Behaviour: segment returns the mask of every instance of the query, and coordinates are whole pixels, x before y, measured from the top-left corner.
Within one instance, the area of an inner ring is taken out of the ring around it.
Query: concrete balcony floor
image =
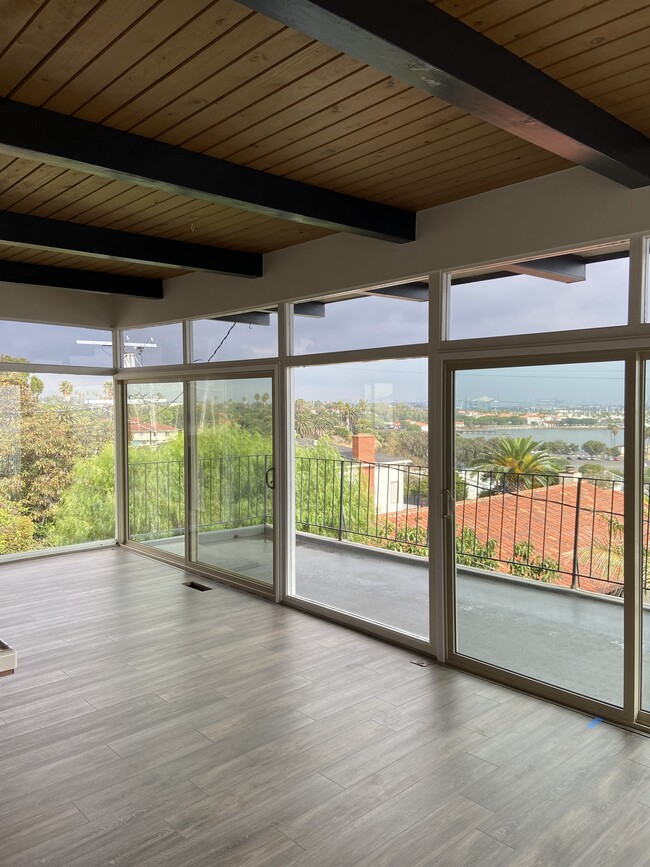
[[[553,685],[615,705],[622,704],[623,662],[623,602],[617,599],[461,567],[456,583],[458,651],[462,654]],[[301,535],[297,539],[295,596],[422,638],[428,637],[428,569],[427,560],[314,536]],[[265,581],[271,575],[273,550],[268,535],[244,535],[234,538],[231,530],[227,537],[213,538],[206,534],[200,548],[200,561]],[[650,709],[650,609],[644,608],[644,706]],[[152,545],[182,555],[183,545],[181,537],[171,540],[158,540]]]

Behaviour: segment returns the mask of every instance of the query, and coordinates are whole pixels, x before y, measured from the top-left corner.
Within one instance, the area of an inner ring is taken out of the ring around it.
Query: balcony
[[[622,534],[622,485],[619,481],[553,477],[519,480],[514,490],[502,473],[476,478],[468,473],[462,480],[466,497],[456,505],[457,559],[456,606],[458,649],[465,655],[614,704],[621,704],[623,615],[621,546]],[[371,465],[357,462],[299,458],[296,467],[296,596],[423,638],[428,635],[428,520],[426,468]],[[256,455],[240,458],[205,460],[199,466],[198,526],[206,562],[211,562],[209,551],[225,569],[244,561],[251,576],[271,574],[271,498],[263,480],[271,459]],[[141,541],[182,554],[182,485],[175,494],[173,483],[181,468],[154,463],[135,465],[140,477],[132,480],[131,515]],[[401,499],[390,512],[382,511],[397,480]],[[146,522],[137,510],[142,497],[149,500]],[[644,605],[644,623],[650,636],[650,609]],[[650,673],[646,673],[646,695],[650,697]],[[643,538],[648,538],[647,514]]]

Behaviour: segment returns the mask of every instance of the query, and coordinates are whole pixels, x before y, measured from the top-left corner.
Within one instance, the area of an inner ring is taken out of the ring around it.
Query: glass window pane
[[[419,637],[428,637],[428,429],[427,364],[425,358],[299,368],[295,370],[296,479],[295,595]]]
[[[342,301],[328,302],[325,306],[325,316],[321,318],[299,315],[294,315],[294,354],[301,354],[425,343],[428,339],[428,302],[367,295]]]
[[[528,275],[517,275],[452,285],[449,291],[449,339],[489,337],[623,325],[627,323],[629,261],[628,257],[586,264],[586,281],[567,284]]]
[[[645,367],[646,398],[643,446],[644,476],[642,511],[642,607],[643,611],[642,630],[642,681],[641,706],[645,711],[650,711],[650,362],[646,362]]]
[[[193,362],[200,363],[234,360],[244,360],[276,357],[278,353],[278,338],[277,313],[270,313],[269,324],[265,325],[209,320],[199,320],[192,322]]]
[[[113,380],[100,377],[3,371],[0,375],[0,554],[11,554],[88,542],[114,539],[114,467]]]
[[[0,345],[2,349],[1,361],[37,364],[66,365],[81,367],[94,367],[113,368],[112,341],[112,331],[35,323],[0,321]]]
[[[129,383],[127,388],[128,434],[128,497],[129,539],[184,557],[185,516],[184,509],[184,391],[182,382],[165,383]]]
[[[196,462],[195,507],[197,538],[197,562],[240,575],[271,585],[273,581],[273,434],[272,381],[270,377],[252,378],[232,378],[197,382],[193,384],[196,426]]]
[[[556,686],[619,706],[623,699],[623,627],[624,439],[624,362],[608,362],[465,370],[455,373],[456,473],[455,477],[456,575],[457,652]]]
[[[181,323],[155,326],[139,329],[128,329],[123,332],[123,366],[127,368],[149,366],[183,364],[183,340]]]

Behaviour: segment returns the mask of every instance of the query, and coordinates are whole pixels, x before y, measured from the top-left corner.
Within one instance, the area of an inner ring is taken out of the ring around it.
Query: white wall
[[[98,293],[5,282],[0,282],[0,319],[23,321],[44,322],[63,325],[75,325],[93,328],[109,328],[115,325],[117,296],[111,296]],[[152,315],[154,308],[150,307]]]
[[[403,245],[344,234],[330,236],[265,256],[265,276],[257,281],[195,273],[165,281],[165,301],[153,303],[135,299],[119,299],[118,312],[119,325],[130,326],[175,320],[266,305],[282,300],[295,300],[362,287],[378,283],[420,277],[431,272],[519,258],[523,259],[559,248],[574,247],[650,230],[650,187],[633,191],[579,167],[424,211],[418,214],[417,241]]]
[[[272,304],[282,300],[299,300],[385,282],[422,277],[432,272],[519,258],[523,259],[560,248],[573,247],[614,239],[650,230],[650,187],[632,191],[582,168],[575,168],[424,211],[418,215],[417,241],[403,245],[344,234],[331,236],[266,255],[264,277],[254,280],[197,273],[165,280],[165,299],[160,301],[4,284],[0,304],[0,318],[88,325],[132,327],[229,312]]]

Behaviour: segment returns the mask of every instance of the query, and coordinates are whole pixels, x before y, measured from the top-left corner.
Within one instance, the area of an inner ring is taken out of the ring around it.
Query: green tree
[[[407,469],[405,481],[405,491],[406,495],[416,500],[422,505],[428,505],[429,487],[429,482],[428,475],[422,475],[415,473],[409,473]]]
[[[494,474],[496,483],[505,491],[512,491],[546,484],[549,476],[557,474],[549,454],[539,448],[539,444],[530,437],[514,437],[502,436],[497,438],[493,446],[485,457],[473,462],[474,468],[485,474]]]
[[[559,570],[559,562],[553,559],[535,554],[532,543],[522,541],[514,544],[513,561],[510,565],[510,574],[517,576],[548,583],[557,579]]]
[[[456,564],[495,572],[498,568],[496,560],[496,539],[489,539],[484,543],[480,541],[476,534],[471,528],[465,527],[456,537]]]
[[[53,510],[53,523],[47,538],[49,545],[61,546],[113,538],[115,509],[114,494],[114,451],[112,443],[107,443],[96,456],[80,459],[73,467],[71,484],[65,490],[58,505]]]
[[[428,545],[428,535],[426,527],[405,527],[397,529],[391,524],[385,530],[385,537],[386,541],[382,541],[382,546],[393,551],[425,557],[427,557],[429,552]]]
[[[418,429],[413,431],[396,431],[378,432],[377,438],[383,452],[397,456],[410,459],[415,466],[428,466],[428,434]]]
[[[29,379],[29,385],[30,389],[35,397],[40,397],[44,389],[44,381],[37,376],[32,374]]]
[[[607,428],[610,432],[611,438],[611,447],[614,448],[616,439],[616,437],[621,429],[619,424],[613,421],[611,421],[607,424]]]
[[[580,550],[579,559],[585,570],[582,575],[588,575],[613,585],[612,589],[604,589],[608,595],[620,597],[624,596],[624,524],[618,516],[599,514],[599,521],[607,527],[605,538],[593,538],[590,545]],[[645,538],[640,561],[644,603],[650,602],[650,551]],[[644,521],[647,520],[648,501],[644,501]]]
[[[601,464],[595,463],[586,464],[581,467],[581,473],[582,477],[593,483],[596,486],[608,490],[612,490],[612,481],[617,478]]]
[[[22,553],[39,547],[35,537],[36,528],[30,517],[22,514],[17,506],[11,503],[5,502],[0,505],[0,555]]]
[[[496,443],[496,438],[473,437],[469,437],[463,434],[456,434],[455,447],[456,466],[463,469],[472,466],[474,462],[479,459],[486,458]]]
[[[603,455],[608,452],[608,447],[606,443],[598,440],[590,439],[583,444],[583,449],[585,453],[593,457],[594,457]]]
[[[4,472],[0,484],[0,497],[33,523],[34,548],[47,545],[47,536],[54,510],[70,482],[72,470],[77,460],[97,453],[107,441],[112,441],[112,421],[85,406],[61,408],[60,403],[40,400],[40,379],[22,371],[5,371],[0,374],[0,392],[3,423],[0,429],[0,451]],[[22,361],[6,356],[1,356],[3,362]]]
[[[617,516],[598,515],[600,521],[607,526],[606,539],[593,537],[588,547],[582,548],[579,552],[579,562],[585,568],[585,572],[580,571],[583,576],[588,575],[614,585],[613,590],[607,591],[610,595],[623,597],[624,561],[624,524]],[[648,583],[648,550],[644,547],[641,563],[642,569],[642,585],[644,593],[644,600],[648,598],[650,587]]]
[[[74,392],[73,384],[66,380],[63,380],[59,386],[59,390],[63,397],[65,402],[69,403]]]
[[[357,464],[342,459],[337,449],[329,441],[322,439],[314,446],[296,447],[296,476],[295,480],[296,504],[296,526],[299,531],[337,538],[340,534],[348,541],[368,542],[368,534],[375,536],[377,531],[373,500],[367,472]]]

